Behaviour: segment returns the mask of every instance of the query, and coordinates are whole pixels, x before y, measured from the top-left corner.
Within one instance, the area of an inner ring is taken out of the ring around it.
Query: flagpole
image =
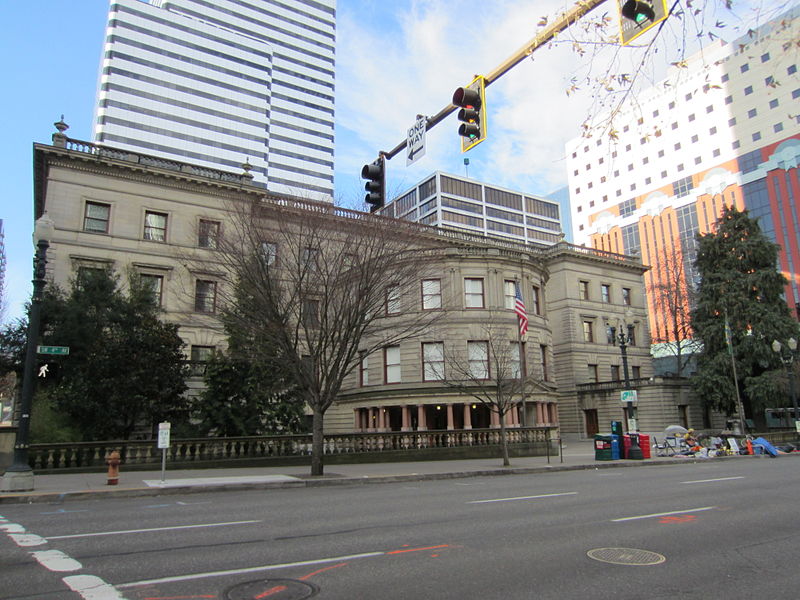
[[[744,434],[746,429],[743,407],[741,400],[738,384],[738,379],[733,348],[732,334],[727,315],[727,309],[724,310],[725,326],[725,337],[727,346],[731,357],[732,367],[736,397],[737,411],[740,429],[739,434]]]

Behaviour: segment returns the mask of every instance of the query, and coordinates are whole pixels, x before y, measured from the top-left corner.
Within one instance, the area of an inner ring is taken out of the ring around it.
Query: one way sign
[[[407,166],[413,164],[419,158],[425,154],[425,149],[426,129],[427,119],[422,115],[417,115],[417,120],[414,125],[408,129],[406,148],[407,152]]]

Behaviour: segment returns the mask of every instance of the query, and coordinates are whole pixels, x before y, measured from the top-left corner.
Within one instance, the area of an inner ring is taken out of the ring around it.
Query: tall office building
[[[551,245],[563,239],[559,204],[539,196],[513,191],[466,178],[437,171],[394,199],[380,210],[380,214],[444,228],[460,230],[479,235],[485,235],[538,244]]]
[[[244,163],[249,164],[255,181],[271,191],[321,199],[332,199],[334,163],[335,0],[111,0],[98,92],[93,141],[102,144],[241,174]]]
[[[698,279],[693,270],[696,234],[712,232],[724,204],[750,210],[767,236],[781,246],[778,267],[789,280],[784,293],[792,311],[800,300],[800,180],[797,173],[800,160],[800,79],[795,45],[800,36],[800,8],[796,7],[751,33],[728,44],[718,40],[687,60],[686,68],[674,69],[667,78],[637,96],[635,107],[615,118],[616,142],[599,137],[573,139],[566,148],[574,242],[624,254],[640,254],[644,263],[653,267],[644,277],[651,290],[670,285],[667,261],[683,266],[683,285],[690,289]],[[668,313],[657,301],[658,294],[650,294],[650,334],[656,342],[673,342]]]

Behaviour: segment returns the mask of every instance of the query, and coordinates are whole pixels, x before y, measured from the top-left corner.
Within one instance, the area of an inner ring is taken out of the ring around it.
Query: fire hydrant
[[[106,462],[108,466],[107,481],[107,485],[117,485],[119,480],[119,476],[120,454],[118,450],[114,450],[109,454],[107,455]]]

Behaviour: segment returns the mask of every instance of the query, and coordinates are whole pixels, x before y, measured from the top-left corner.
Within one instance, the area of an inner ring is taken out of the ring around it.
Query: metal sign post
[[[159,423],[157,448],[162,449],[162,467],[161,482],[165,482],[166,456],[166,452],[170,445],[170,430],[171,426],[170,422]]]

